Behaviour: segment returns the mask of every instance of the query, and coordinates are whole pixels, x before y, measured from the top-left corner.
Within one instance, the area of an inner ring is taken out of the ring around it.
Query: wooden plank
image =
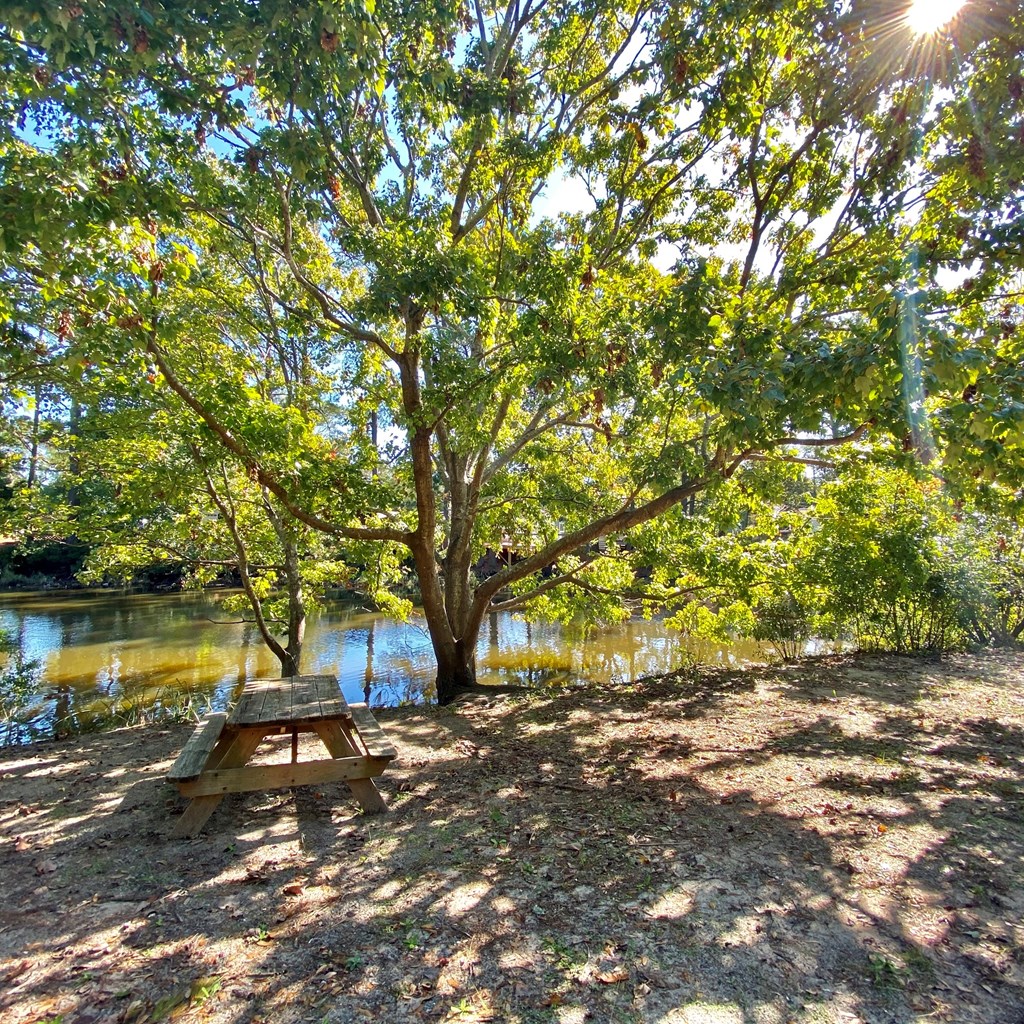
[[[262,726],[273,724],[285,724],[290,721],[291,711],[291,696],[292,690],[291,679],[282,679],[270,682],[265,688],[265,700],[259,716],[258,723]]]
[[[358,780],[380,775],[386,769],[387,761],[359,756],[357,757],[334,758],[291,764],[257,765],[228,769],[219,769],[203,773],[199,778],[180,787],[184,795],[197,798],[234,793],[266,790],[341,781]]]
[[[331,725],[336,724],[339,728],[345,740],[353,751],[360,753],[366,753],[364,744],[362,744],[356,731],[351,717],[344,719],[332,720]]]
[[[210,715],[199,723],[180,753],[166,777],[172,781],[183,781],[195,778],[200,775],[210,759],[217,745],[228,716],[224,712]]]
[[[292,695],[291,721],[296,724],[306,723],[319,720],[323,717],[323,713],[319,696],[317,682],[322,677],[314,676],[299,676],[292,679]]]
[[[171,836],[175,838],[191,837],[196,835],[223,799],[223,792],[218,794],[193,798],[172,829]],[[245,764],[263,739],[263,732],[258,729],[245,729],[236,733],[230,745],[220,759],[221,768],[236,768]],[[179,783],[178,788],[186,795],[184,791],[191,783]]]
[[[273,680],[253,680],[247,683],[238,704],[229,717],[229,723],[241,726],[286,726],[309,724],[328,718],[348,716],[348,708],[335,677],[327,675],[316,675]]]
[[[392,759],[396,757],[396,750],[365,703],[349,704],[353,722],[369,756],[376,758]]]
[[[268,690],[277,684],[279,680],[251,680],[246,683],[239,701],[229,716],[229,724],[245,727],[255,725],[259,723]]]
[[[339,722],[334,720],[315,723],[315,729],[335,759],[344,760],[354,755],[358,757],[358,752],[346,737]],[[366,814],[386,813],[388,808],[370,777],[347,779],[347,784]],[[375,760],[374,763],[386,766],[387,760]]]
[[[331,675],[324,675],[314,677],[323,718],[349,718],[349,706],[342,693],[340,686],[336,677]]]
[[[204,770],[208,770],[219,767],[223,759],[234,743],[238,735],[238,730],[228,724],[224,728],[218,741],[206,763]]]

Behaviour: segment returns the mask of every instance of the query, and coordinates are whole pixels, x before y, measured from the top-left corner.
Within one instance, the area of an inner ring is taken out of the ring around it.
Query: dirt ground
[[[685,673],[621,688],[475,701],[452,709],[398,709],[378,714],[400,753],[380,784],[393,811],[375,819],[361,816],[343,785],[227,798],[197,840],[171,841],[167,830],[184,803],[162,778],[190,729],[136,728],[0,751],[0,1017],[8,1024],[181,1021],[220,1024],[393,1021],[610,1022],[654,1024],[901,1024],[909,1022],[1024,1023],[1024,654],[995,653],[934,660],[853,656],[736,672]]]

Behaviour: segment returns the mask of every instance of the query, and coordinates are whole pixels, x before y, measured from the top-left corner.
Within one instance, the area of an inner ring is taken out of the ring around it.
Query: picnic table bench
[[[171,832],[174,837],[195,836],[226,794],[345,781],[366,813],[379,813],[388,810],[373,780],[382,773],[397,753],[365,704],[347,704],[334,675],[309,675],[247,682],[238,703],[230,713],[213,713],[199,723],[166,777],[191,801]],[[264,738],[291,733],[291,762],[281,764],[248,764]],[[316,732],[331,757],[307,761],[298,761],[298,735],[302,732]]]

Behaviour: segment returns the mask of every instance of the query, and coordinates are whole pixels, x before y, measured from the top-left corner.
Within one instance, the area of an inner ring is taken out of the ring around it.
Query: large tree
[[[761,459],[789,459],[889,429],[931,458],[934,441],[921,427],[930,383],[922,366],[940,342],[976,369],[989,337],[966,317],[956,330],[913,332],[947,297],[932,273],[941,261],[961,266],[983,240],[968,227],[955,251],[943,237],[950,188],[1012,226],[1012,174],[983,191],[948,165],[951,154],[974,143],[949,128],[978,69],[1019,71],[1020,16],[1009,9],[959,31],[976,43],[977,63],[957,63],[949,36],[916,41],[886,3],[750,2],[710,8],[706,3],[583,2],[284,4],[6,5],[11,29],[0,38],[13,74],[4,99],[25,127],[6,136],[2,204],[8,261],[25,273],[62,275],[51,222],[32,196],[55,192],[62,236],[94,244],[89,272],[65,273],[62,295],[93,319],[89,358],[119,361],[139,353],[231,459],[297,521],[337,539],[409,552],[438,663],[437,694],[443,702],[475,683],[474,650],[483,616],[588,577],[625,589],[637,583],[600,541],[678,513],[683,502]],[[197,331],[189,290],[216,293],[216,268],[230,251],[243,254],[236,270],[266,312],[317,338],[307,355],[341,408],[330,417],[264,386],[266,346],[203,302],[208,328]],[[505,535],[525,557],[485,580],[473,576],[474,559]],[[980,309],[1007,290],[1003,263],[986,278]],[[951,431],[974,396],[947,393]],[[930,232],[937,243],[924,264],[908,259]],[[974,163],[1005,165],[1013,154],[983,151]]]

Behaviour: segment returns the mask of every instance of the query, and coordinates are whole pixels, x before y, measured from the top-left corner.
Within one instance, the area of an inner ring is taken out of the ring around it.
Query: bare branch
[[[872,424],[864,423],[848,434],[830,438],[824,438],[789,436],[775,439],[757,447],[762,450],[788,445],[793,445],[807,447],[831,447],[851,443],[864,437]],[[752,449],[751,454],[755,453]]]
[[[507,600],[499,602],[491,602],[488,607],[488,612],[508,611],[520,606],[548,591],[566,582],[571,581],[580,582],[574,578],[600,556],[595,555],[584,560],[582,564],[571,571],[549,579],[530,591]]]

